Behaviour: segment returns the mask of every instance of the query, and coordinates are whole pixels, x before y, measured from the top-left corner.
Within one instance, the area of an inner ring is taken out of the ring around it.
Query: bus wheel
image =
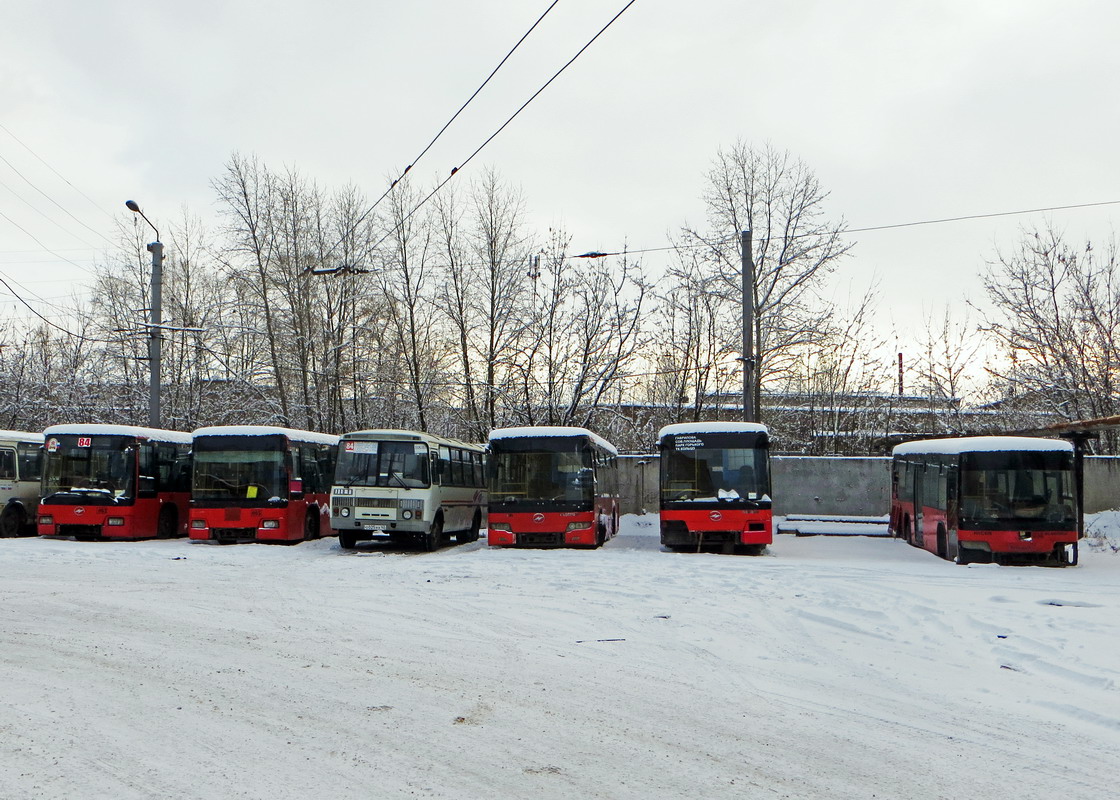
[[[177,528],[177,513],[175,507],[170,505],[165,505],[160,512],[157,524],[157,537],[162,539],[175,537],[178,533]]]
[[[309,510],[305,516],[303,536],[304,540],[311,540],[319,538],[319,521],[317,512]]]
[[[428,532],[423,536],[422,545],[424,550],[428,552],[433,552],[439,549],[443,538],[443,522],[442,517],[438,517],[433,522]]]
[[[939,526],[937,532],[937,555],[944,559],[948,559],[947,533],[943,527]]]
[[[461,535],[461,541],[466,542],[475,542],[480,538],[481,522],[481,513],[476,511],[469,531]]]
[[[351,550],[356,548],[357,540],[357,535],[353,533],[339,532],[338,537],[339,544],[341,549]]]
[[[16,506],[8,505],[0,515],[0,538],[7,538],[19,536],[25,524],[25,516],[23,511]]]

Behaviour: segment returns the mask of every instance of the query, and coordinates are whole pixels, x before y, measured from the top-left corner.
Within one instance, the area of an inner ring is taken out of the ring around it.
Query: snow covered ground
[[[1084,548],[1078,568],[956,566],[890,538],[779,536],[765,557],[661,553],[654,516],[625,518],[624,532],[599,551],[493,550],[482,542],[420,555],[375,549],[347,555],[330,539],[293,546],[215,546],[183,540],[117,543],[0,539],[0,798],[18,798],[930,798],[1103,798],[1115,796],[1120,767],[1120,556],[1107,547]],[[1093,531],[1116,532],[1115,519],[1101,516]]]

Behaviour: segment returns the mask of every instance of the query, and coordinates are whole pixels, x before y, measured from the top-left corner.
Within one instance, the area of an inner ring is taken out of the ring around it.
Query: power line
[[[92,270],[60,255],[56,252],[45,245],[36,237],[1,211],[0,216],[1,216],[24,233],[38,244],[47,252],[87,273],[93,275]]]
[[[374,250],[407,222],[429,200],[436,194],[462,169],[492,141],[532,102],[575,61],[627,10],[637,1],[630,1],[618,12],[570,59],[538,89],[493,133],[461,163],[452,169],[448,176],[427,195],[402,219],[388,232],[377,241],[370,249]]]
[[[10,162],[4,156],[0,155],[0,159],[14,172],[30,186],[64,213],[80,225],[101,238],[113,246],[113,242],[101,233],[80,220],[49,195],[37,186]],[[51,219],[47,215],[14,192],[11,188],[4,184],[16,197],[20,199],[43,216],[65,230],[60,224]]]
[[[554,0],[549,6],[521,37],[481,84],[443,126],[435,136],[389,186],[379,198],[348,228],[340,239],[326,251],[323,258],[328,257],[373,211],[391,192],[394,188],[433,146],[461,113],[477,96],[532,32],[557,4],[560,0]]]
[[[79,334],[73,332],[55,323],[46,317],[28,303],[25,299],[12,289],[12,288],[4,278],[0,277],[0,283],[21,303],[34,315],[48,325],[70,336],[87,342],[116,344],[120,340],[100,339],[92,338]]]
[[[79,189],[21,140],[4,125],[0,122],[0,130],[2,130],[23,147],[59,178],[76,192],[88,201],[110,219],[115,220],[113,216],[102,208],[91,198]]]
[[[850,228],[839,232],[842,234],[859,233],[981,219],[1107,206],[1120,204],[1119,200],[1046,207],[1002,212],[995,212],[925,220],[859,228]],[[703,241],[698,243],[663,246],[659,247],[627,249],[612,252],[590,251],[571,258],[596,258],[705,247],[739,241],[739,234],[711,242]],[[792,240],[817,235],[809,233],[790,236],[774,236],[769,238],[774,241]]]
[[[968,215],[948,218],[944,218],[844,230],[844,233],[857,233],[944,223],[1036,213],[1077,209],[1120,204],[1119,200],[1029,209],[1024,210]]]

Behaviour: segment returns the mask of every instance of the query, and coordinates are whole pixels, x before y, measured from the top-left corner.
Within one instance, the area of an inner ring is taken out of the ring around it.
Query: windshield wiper
[[[412,488],[406,483],[401,475],[397,471],[390,470],[388,474],[388,479],[392,479],[395,478],[402,487],[406,489]]]

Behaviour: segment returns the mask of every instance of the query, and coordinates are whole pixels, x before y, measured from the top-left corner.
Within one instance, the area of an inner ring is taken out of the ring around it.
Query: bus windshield
[[[115,498],[136,496],[134,491],[137,446],[134,439],[126,436],[104,435],[85,436],[71,435],[50,436],[46,444],[46,467],[42,485],[43,496],[72,491],[95,494],[102,494]]]
[[[238,500],[274,501],[288,498],[287,471],[285,463],[286,439],[282,436],[200,436],[193,441],[193,475],[192,498],[196,500]]]
[[[746,440],[741,436],[706,434],[673,437],[664,444],[661,462],[661,498],[663,502],[679,502],[758,501],[768,499],[769,487],[765,440],[753,447],[755,437]]]
[[[501,440],[492,443],[491,471],[492,477],[490,505],[526,503],[537,504],[561,504],[588,508],[593,505],[595,488],[593,461],[590,449],[577,439],[558,438],[553,441],[528,438]]]
[[[1071,453],[1065,452],[992,452],[963,454],[961,458],[961,525],[1001,521],[1017,524],[1021,521],[1033,520],[1063,528],[1076,526],[1074,484]]]
[[[379,441],[345,440],[341,446],[335,472],[335,484],[347,487],[359,486],[370,487],[424,488],[430,487],[429,450],[426,443],[411,441]]]

